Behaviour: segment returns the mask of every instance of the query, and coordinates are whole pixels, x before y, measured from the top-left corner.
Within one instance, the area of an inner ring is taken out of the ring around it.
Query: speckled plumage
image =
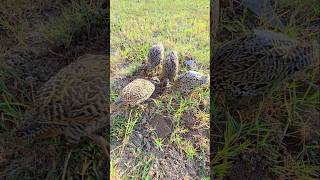
[[[162,43],[159,43],[154,45],[149,49],[148,56],[148,62],[146,70],[149,71],[153,71],[151,70],[155,69],[160,66],[159,65],[163,63],[164,55],[164,47]]]
[[[169,80],[172,84],[175,79],[179,70],[179,64],[178,55],[176,51],[172,51],[167,55],[164,63],[163,64],[163,71],[162,78],[164,81]]]
[[[133,106],[137,105],[143,102],[149,98],[153,93],[155,89],[155,85],[151,82],[149,80],[141,79],[135,79],[127,85],[124,88],[121,92],[119,99],[116,102],[116,104],[123,104]]]
[[[34,102],[34,105],[31,111],[29,112],[30,116],[26,119],[27,126],[17,131],[18,136],[28,136],[36,139],[40,139],[52,137],[62,134],[66,136],[67,140],[72,143],[75,143],[79,141],[80,137],[85,136],[93,137],[94,131],[108,124],[108,105],[107,96],[108,90],[107,67],[108,57],[101,55],[84,55],[74,62],[63,68],[54,76],[48,80],[40,90]]]
[[[185,93],[190,93],[197,88],[204,85],[208,83],[209,79],[209,75],[205,75],[195,71],[189,71],[183,74],[178,77],[174,84],[174,89],[180,92]]]
[[[219,48],[214,56],[212,64],[211,85],[212,92],[240,96],[253,96],[262,94],[269,90],[275,83],[282,83],[286,81],[286,79],[293,77],[296,73],[309,69],[319,64],[319,44],[316,42],[310,43],[298,41],[290,38],[283,34],[273,32],[265,30],[255,30],[255,32],[229,42]]]

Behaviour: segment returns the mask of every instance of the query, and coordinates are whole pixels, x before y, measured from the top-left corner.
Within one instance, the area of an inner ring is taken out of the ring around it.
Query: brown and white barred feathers
[[[228,42],[218,49],[214,55],[212,63],[211,76],[211,87],[214,93],[241,96],[253,96],[262,94],[269,90],[274,84],[278,85],[293,77],[297,73],[301,72],[319,65],[319,42],[315,41],[311,43],[299,41],[291,38],[283,34],[265,30],[255,30],[253,33]]]
[[[25,126],[21,128],[16,131],[16,135],[19,137],[24,137],[32,139],[43,139],[51,137],[54,137],[58,135],[60,127],[59,126],[55,127],[56,126],[49,123],[42,123],[34,122],[34,123],[23,125]],[[27,120],[26,118],[25,120]]]
[[[35,99],[31,112],[26,113],[31,115],[25,119],[27,124],[22,128],[16,131],[19,136],[25,136],[40,139],[52,137],[62,134],[65,135],[69,142],[77,142],[82,136],[86,136],[90,133],[92,133],[97,129],[102,128],[108,123],[108,104],[107,100],[108,94],[107,67],[108,57],[101,55],[85,55],[80,57],[74,62],[60,70],[56,75],[49,79],[39,91],[39,93]]]
[[[188,94],[189,93],[190,93],[197,88],[208,84],[209,80],[209,76],[207,75],[205,75],[195,71],[189,71],[179,76],[175,82],[173,86],[174,89],[182,93]]]
[[[163,65],[163,69],[162,78],[166,85],[167,85],[168,87],[169,83],[173,83],[176,77],[179,70],[179,66],[178,53],[175,51],[171,51],[166,57],[165,61]]]
[[[164,55],[164,47],[162,43],[159,43],[154,45],[149,49],[148,56],[148,61],[147,70],[150,71],[155,68],[159,65],[163,63]]]
[[[139,104],[150,98],[149,97],[153,94],[153,93],[155,89],[155,86],[151,81],[143,79],[136,79],[134,80],[124,87],[125,88],[121,91],[120,96],[118,99],[115,103],[117,105],[125,104],[126,105],[134,106]]]

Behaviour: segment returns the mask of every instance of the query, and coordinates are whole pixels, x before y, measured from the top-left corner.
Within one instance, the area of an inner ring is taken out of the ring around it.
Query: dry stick
[[[72,153],[72,149],[68,154],[66,159],[65,160],[64,164],[63,173],[61,180],[64,180],[66,175],[67,168],[69,159],[70,159]]]

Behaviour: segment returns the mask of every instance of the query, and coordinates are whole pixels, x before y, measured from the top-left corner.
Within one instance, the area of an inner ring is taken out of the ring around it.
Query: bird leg
[[[158,66],[154,68],[154,72],[155,76],[159,76],[161,71],[161,67],[159,64]]]
[[[143,110],[144,112],[147,107],[144,105],[140,104],[138,104],[138,107],[141,108],[142,112]]]
[[[101,136],[94,134],[90,133],[89,132],[87,136],[91,139],[98,145],[100,146],[102,150],[106,157],[107,158],[109,158],[110,157],[108,148],[106,140]]]

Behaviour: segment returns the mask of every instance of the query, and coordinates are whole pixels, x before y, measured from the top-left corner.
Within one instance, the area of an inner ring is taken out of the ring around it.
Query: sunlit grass
[[[186,72],[188,70],[182,65],[186,57],[191,57],[196,60],[200,72],[209,74],[209,54],[210,50],[209,43],[209,1],[187,1],[183,0],[171,1],[167,0],[155,1],[135,1],[125,0],[119,1],[111,0],[110,4],[111,42],[111,63],[121,67],[117,73],[125,77],[130,76],[141,64],[147,60],[148,49],[155,43],[162,42],[165,47],[165,54],[172,50],[178,51],[180,66],[181,70],[179,74]],[[185,97],[178,92],[172,91],[167,92],[154,99],[152,104],[147,104],[152,111],[151,114],[164,115],[171,121],[173,128],[168,138],[160,138],[154,129],[145,130],[154,133],[152,141],[153,146],[159,151],[166,151],[167,147],[177,146],[180,151],[184,153],[189,160],[193,160],[199,156],[199,151],[208,151],[208,138],[202,137],[198,142],[201,146],[200,150],[193,146],[194,141],[184,136],[191,132],[182,124],[185,122],[183,115],[189,112],[196,117],[199,126],[195,126],[195,130],[199,130],[202,128],[208,130],[209,126],[208,113],[209,107],[200,110],[198,106],[205,101],[209,102],[209,92],[207,88],[196,90],[192,96]],[[128,170],[132,173],[126,173],[126,177],[134,177],[134,174],[141,174],[139,170]],[[121,154],[114,152],[113,159],[121,159]],[[120,136],[121,133],[115,139],[122,139]],[[123,109],[125,113],[131,109]],[[144,149],[141,149],[142,152],[149,152]],[[123,132],[120,128],[119,126],[118,132]],[[124,124],[122,129],[126,129]]]
[[[124,0],[122,1],[111,1],[111,18],[111,48],[121,52],[121,58],[131,61],[136,61],[140,62],[144,60],[146,56],[148,48],[153,44],[157,42],[161,42],[168,48],[178,51],[182,59],[185,56],[191,56],[197,59],[203,65],[209,64],[209,3],[203,0],[195,2],[179,0],[172,2],[168,0],[158,1],[143,1],[139,2],[135,1]]]

